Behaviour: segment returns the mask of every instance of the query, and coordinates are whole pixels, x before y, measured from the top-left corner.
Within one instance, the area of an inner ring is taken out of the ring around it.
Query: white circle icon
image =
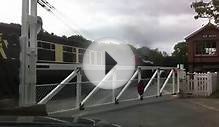
[[[115,89],[120,87],[126,84],[127,82],[132,76],[134,72],[135,68],[135,57],[130,47],[122,42],[117,40],[111,39],[103,39],[92,43],[88,48],[85,53],[83,59],[83,69],[86,76],[89,80],[92,83],[100,88],[105,89]]]

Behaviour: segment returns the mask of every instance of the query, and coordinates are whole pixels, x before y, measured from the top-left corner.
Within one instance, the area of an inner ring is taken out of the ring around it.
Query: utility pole
[[[19,93],[19,104],[20,106],[24,106],[31,105],[36,103],[36,72],[37,52],[37,0],[22,0],[22,25],[21,30],[20,45],[21,49],[20,54],[20,71],[19,78],[20,76]]]

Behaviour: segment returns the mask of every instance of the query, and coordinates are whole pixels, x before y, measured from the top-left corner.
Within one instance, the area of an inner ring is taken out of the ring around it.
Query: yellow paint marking
[[[7,59],[7,57],[4,50],[3,46],[3,42],[6,47],[7,48],[8,48],[8,44],[7,40],[3,40],[2,37],[2,35],[4,34],[0,33],[0,55],[1,55],[3,59]]]
[[[58,62],[63,62],[63,46],[59,44],[55,44],[55,61]]]
[[[3,40],[3,41],[5,45],[7,49],[8,47],[8,41],[7,40]]]
[[[4,51],[2,43],[0,43],[0,53],[3,58],[3,59],[7,59],[7,57]]]

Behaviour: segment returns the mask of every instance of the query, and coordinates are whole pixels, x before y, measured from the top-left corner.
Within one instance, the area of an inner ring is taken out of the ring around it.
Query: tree
[[[142,47],[137,49],[137,54],[143,58],[146,59],[148,59],[149,51],[150,53],[151,49],[147,47]]]
[[[160,52],[157,48],[155,49],[151,49],[148,55],[149,56],[147,56],[150,61],[153,61],[154,65],[162,66],[164,62],[164,57],[161,51]]]
[[[198,1],[192,2],[191,7],[192,8],[194,9],[197,14],[197,15],[194,16],[195,19],[204,18],[208,18],[209,20],[214,19],[215,23],[218,24],[219,24],[219,0],[212,0],[208,2],[203,2],[205,1],[202,0]]]
[[[187,64],[187,43],[185,42],[181,42],[177,43],[174,47],[174,50],[172,54],[172,55],[177,63],[180,64],[188,65]]]

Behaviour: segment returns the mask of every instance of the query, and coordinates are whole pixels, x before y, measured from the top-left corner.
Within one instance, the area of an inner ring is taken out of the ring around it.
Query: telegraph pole
[[[31,105],[36,103],[36,72],[37,52],[37,0],[22,0],[22,25],[21,30],[20,45],[21,49],[20,54],[20,70],[19,75],[20,79],[19,90],[19,104],[20,106],[24,106]]]

